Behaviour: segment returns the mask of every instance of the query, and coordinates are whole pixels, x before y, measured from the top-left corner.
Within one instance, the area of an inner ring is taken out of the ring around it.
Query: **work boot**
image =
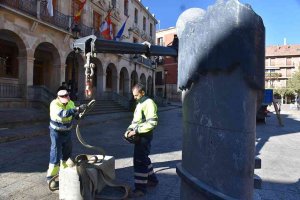
[[[142,191],[137,189],[134,190],[129,192],[128,198],[136,198],[144,196],[146,194]]]

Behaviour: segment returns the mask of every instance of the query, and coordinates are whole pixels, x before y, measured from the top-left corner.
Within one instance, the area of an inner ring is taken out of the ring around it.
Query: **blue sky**
[[[266,30],[266,45],[282,45],[285,37],[287,44],[300,44],[300,0],[240,0],[241,3],[246,3],[250,4],[255,12],[262,17]],[[163,29],[177,25],[175,24],[180,14],[184,11],[189,8],[196,7],[206,10],[208,6],[214,4],[216,0],[142,0],[143,5],[150,8],[150,12],[154,14],[157,20],[161,21],[157,28]]]

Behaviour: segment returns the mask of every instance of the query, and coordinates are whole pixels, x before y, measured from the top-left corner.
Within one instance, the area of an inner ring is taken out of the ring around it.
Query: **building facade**
[[[297,71],[300,70],[300,45],[283,45],[279,46],[267,46],[266,49],[265,73],[266,78],[265,79],[265,84],[266,88],[280,88],[287,87],[287,80],[292,77],[292,74]]]
[[[164,58],[160,58],[158,67],[156,71],[156,95],[167,98],[168,100],[173,101],[181,101],[181,94],[180,90],[178,90],[177,82],[178,72],[178,65],[177,58],[171,57],[162,57]],[[167,29],[158,30],[156,33],[156,44],[162,46],[167,46],[172,45],[173,39],[177,36],[176,29],[175,27],[171,27]]]
[[[53,0],[53,16],[48,12],[46,0],[18,0],[14,1],[6,0],[0,0],[0,98],[3,106],[8,106],[9,101],[17,101],[30,102],[47,100],[56,93],[57,88],[64,82],[68,83],[78,99],[84,99],[85,81],[84,66],[86,59],[84,55],[73,53],[72,45],[75,37],[83,37],[91,35],[101,36],[99,29],[110,9],[113,35],[117,34],[123,23],[128,19],[120,41],[140,43],[146,41],[155,44],[155,29],[157,22],[154,16],[143,5],[140,0],[87,0],[82,10],[79,22],[74,22],[74,15],[78,13],[82,4],[82,0],[67,0],[61,1]],[[91,60],[95,65],[95,74],[93,78],[93,98],[115,99],[131,99],[131,86],[138,81],[144,83],[148,92],[152,90],[154,80],[151,60],[139,56],[115,54],[99,54]]]
[[[288,45],[266,46],[265,71],[265,87],[268,88],[279,89],[283,89],[287,87],[287,81],[292,77],[293,73],[300,70],[300,45],[294,44],[295,45],[289,44]],[[280,98],[283,103],[288,103],[293,102],[296,97],[296,94],[283,95],[277,94],[276,98]]]

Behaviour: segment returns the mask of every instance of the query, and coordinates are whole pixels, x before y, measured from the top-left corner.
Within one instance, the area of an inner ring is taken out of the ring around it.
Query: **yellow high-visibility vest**
[[[50,105],[50,127],[51,127],[56,130],[62,130],[60,131],[69,130],[72,128],[72,123],[71,123],[74,115],[76,111],[75,109],[75,105],[73,101],[69,100],[69,102],[65,105],[60,102],[59,99],[56,99],[52,101]]]
[[[138,102],[135,109],[134,114],[133,120],[127,130],[135,130],[137,134],[141,134],[150,132],[151,131],[157,126],[158,122],[157,107],[154,101],[151,99],[145,96],[143,96]]]

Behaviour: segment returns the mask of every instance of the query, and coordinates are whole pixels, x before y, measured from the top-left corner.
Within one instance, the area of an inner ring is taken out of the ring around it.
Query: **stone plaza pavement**
[[[6,137],[0,144],[0,155],[2,159],[0,161],[0,200],[21,199],[30,200],[34,199],[39,200],[50,200],[59,199],[58,191],[54,192],[50,192],[45,181],[45,177],[48,164],[50,141],[47,131],[47,124],[40,123],[29,127],[25,126],[13,129],[9,128],[0,128],[0,137]],[[257,124],[257,153],[262,161],[262,169],[255,170],[256,174],[261,177],[263,181],[261,190],[255,190],[254,195],[254,200],[293,200],[300,199],[300,185],[299,181],[300,175],[300,122],[300,111],[287,109],[282,110],[281,115],[283,119],[284,127],[279,126],[275,115],[271,112],[266,124]],[[180,179],[176,173],[176,164],[181,161],[182,117],[182,111],[180,107],[170,105],[163,108],[159,108],[159,124],[155,131],[155,135],[152,145],[152,151],[151,158],[157,175],[160,181],[158,187],[148,189],[148,195],[139,199],[143,200],[171,200],[180,199]],[[97,116],[87,116],[82,122],[81,131],[83,136],[89,144],[103,147],[106,151],[107,155],[113,155],[116,160],[116,174],[118,180],[133,186],[133,173],[132,160],[133,146],[127,143],[122,139],[122,135],[130,122],[132,115],[131,113],[114,114]],[[73,138],[73,155],[77,155],[83,153],[91,154],[95,153],[80,145],[74,133]],[[11,140],[7,139],[10,133],[14,138]],[[25,137],[20,137],[20,133],[29,135]],[[28,130],[23,132],[22,129]]]

